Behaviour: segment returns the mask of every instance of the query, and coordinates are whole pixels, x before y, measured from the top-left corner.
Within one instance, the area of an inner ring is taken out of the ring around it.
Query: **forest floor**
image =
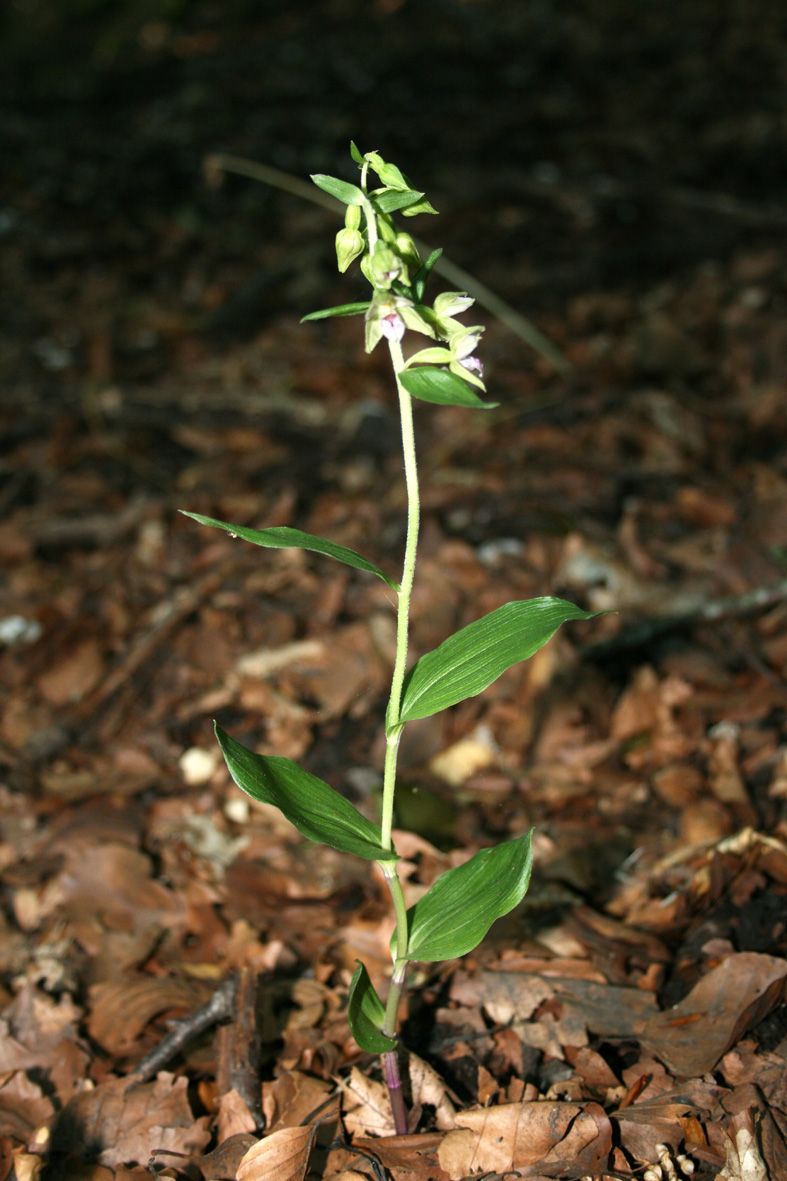
[[[564,1179],[650,1177],[772,1181],[787,1177],[787,225],[784,196],[787,17],[765,2],[725,13],[702,0],[632,18],[624,3],[536,5],[496,2],[242,4],[224,26],[209,4],[62,5],[41,2],[6,15],[1,93],[6,110],[0,202],[0,439],[0,1180],[171,1177],[259,1181],[266,1177],[441,1181],[473,1175]],[[366,357],[357,319],[300,325],[305,312],[363,296],[357,280],[334,272],[334,215],[294,196],[228,173],[219,187],[202,173],[206,153],[226,151],[302,176],[318,169],[351,178],[349,138],[401,164],[443,214],[414,229],[535,322],[569,363],[560,371],[480,307],[492,412],[420,404],[416,416],[424,521],[413,610],[412,656],[509,600],[556,593],[606,615],[566,626],[548,646],[471,701],[405,730],[396,839],[410,898],[478,849],[534,828],[535,873],[526,901],[463,960],[417,967],[401,1018],[412,1134],[394,1138],[377,1065],[349,1036],[346,991],[358,957],[384,989],[392,919],[383,879],[365,863],[304,842],[275,812],[240,795],[219,758],[212,720],[261,753],[295,758],[375,817],[395,622],[388,588],[312,553],[262,550],[193,524],[179,508],[251,526],[293,525],[359,550],[395,577],[403,550],[405,502],[394,401],[382,351]]]

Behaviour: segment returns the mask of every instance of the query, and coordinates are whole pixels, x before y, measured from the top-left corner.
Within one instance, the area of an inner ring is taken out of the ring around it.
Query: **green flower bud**
[[[362,254],[365,248],[365,242],[362,233],[357,229],[344,228],[337,233],[335,242],[339,272],[344,273],[355,259]]]
[[[434,302],[434,310],[438,316],[452,317],[460,314],[468,309],[476,301],[464,292],[445,292],[438,295]]]
[[[415,244],[411,236],[404,232],[396,234],[394,246],[397,252],[409,269],[416,271],[421,267],[421,260]]]
[[[371,260],[371,268],[375,286],[386,289],[390,288],[392,282],[402,274],[402,261],[394,251],[382,241],[377,241]]]
[[[345,213],[345,228],[352,230],[356,230],[360,229],[362,217],[361,207],[358,205],[347,205]]]
[[[363,275],[374,288],[375,285],[375,279],[372,270],[372,265],[370,253],[366,253],[361,257],[360,264],[360,268]]]
[[[390,245],[394,245],[397,239],[397,235],[393,220],[389,215],[383,214],[378,214],[377,218],[378,232],[381,239]]]

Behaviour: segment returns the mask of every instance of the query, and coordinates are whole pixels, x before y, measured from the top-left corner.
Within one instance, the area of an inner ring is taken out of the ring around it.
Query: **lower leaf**
[[[366,968],[360,961],[356,961],[357,965],[350,987],[348,1007],[348,1019],[351,1031],[360,1048],[369,1053],[380,1054],[393,1050],[396,1046],[396,1041],[382,1032],[385,1013],[383,1004],[375,990]]]
[[[494,921],[508,913],[518,905],[528,889],[532,866],[532,830],[520,837],[491,848],[482,849],[464,864],[441,875],[423,897],[408,912],[410,936],[408,946],[408,959],[431,962],[462,956],[477,947]]]
[[[284,757],[258,755],[238,743],[216,724],[215,732],[228,768],[236,784],[254,799],[276,806],[289,821],[305,836],[313,841],[326,844],[341,852],[352,853],[368,860],[388,861],[398,859],[396,851],[382,847],[380,826],[367,819],[344,797],[323,781]]]

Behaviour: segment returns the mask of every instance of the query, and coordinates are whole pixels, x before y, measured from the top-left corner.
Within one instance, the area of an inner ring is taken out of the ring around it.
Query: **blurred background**
[[[207,152],[230,152],[302,177],[318,170],[353,176],[347,142],[378,150],[408,171],[441,212],[440,239],[450,257],[560,336],[566,328],[551,322],[576,292],[655,282],[703,261],[725,260],[737,249],[781,240],[787,221],[787,12],[767,0],[685,0],[681,4],[633,5],[624,0],[354,0],[212,3],[207,0],[11,0],[3,6],[0,82],[2,120],[0,356],[9,397],[29,405],[31,381],[37,398],[87,377],[149,380],[171,356],[251,337],[269,317],[306,309],[331,279],[331,216],[253,180],[229,175],[219,190],[206,185],[202,165]],[[425,236],[436,231],[422,218],[417,230]]]

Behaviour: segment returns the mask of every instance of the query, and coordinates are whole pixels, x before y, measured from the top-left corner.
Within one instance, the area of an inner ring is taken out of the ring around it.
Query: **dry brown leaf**
[[[220,1143],[216,1149],[199,1158],[198,1164],[205,1181],[224,1181],[228,1178],[234,1178],[238,1167],[241,1161],[250,1148],[258,1142],[258,1137],[249,1133],[239,1133],[229,1137]]]
[[[771,1181],[768,1170],[758,1145],[754,1118],[750,1111],[744,1111],[732,1117],[726,1133],[726,1158],[724,1167],[717,1175],[717,1181]]]
[[[147,976],[100,983],[90,990],[91,1007],[88,1019],[88,1029],[92,1038],[106,1050],[115,1055],[127,1052],[153,1018],[169,1010],[175,1010],[180,1015],[197,1007],[208,999],[211,990],[195,982],[171,977],[153,977]]]
[[[441,1165],[454,1181],[476,1171],[503,1173],[513,1169],[562,1169],[567,1177],[577,1177],[600,1170],[612,1149],[611,1124],[600,1105],[537,1101],[513,1104],[457,1114],[456,1122],[460,1130],[448,1133],[441,1144],[438,1154]]]
[[[344,1098],[343,1103],[343,1122],[348,1132],[355,1137],[369,1134],[380,1136],[392,1135],[395,1131],[387,1090],[384,1084],[367,1078],[357,1068],[353,1066],[349,1080],[343,1083]]]
[[[415,1054],[410,1051],[408,1063],[413,1105],[432,1105],[435,1110],[435,1125],[440,1130],[448,1130],[455,1127],[456,1108],[449,1094],[449,1088],[434,1068]]]
[[[310,1127],[283,1128],[270,1134],[249,1148],[237,1168],[236,1181],[303,1181],[308,1167],[311,1150],[317,1128],[316,1124]]]
[[[62,1146],[77,1155],[89,1144],[98,1157],[99,1163],[111,1166],[131,1162],[146,1163],[155,1149],[188,1154],[201,1151],[210,1137],[203,1119],[194,1119],[188,1100],[188,1080],[162,1071],[153,1083],[135,1084],[123,1079],[113,1079],[73,1098],[64,1110],[64,1127],[71,1130],[72,1141]]]
[[[257,1123],[245,1100],[234,1087],[221,1096],[217,1118],[217,1136],[220,1145],[227,1141],[240,1135],[249,1134],[257,1130]]]
[[[285,1128],[299,1126],[311,1120],[319,1109],[322,1116],[324,1102],[334,1089],[329,1082],[293,1069],[281,1074],[271,1082],[262,1083],[262,1108],[268,1133]]]
[[[59,708],[81,701],[95,686],[103,675],[104,667],[104,657],[103,646],[96,637],[87,637],[59,656],[55,663],[37,677],[36,683],[40,693],[48,703]]]
[[[642,1030],[642,1042],[679,1077],[701,1076],[713,1069],[718,1061],[745,1032],[765,1017],[784,995],[787,984],[787,960],[752,952],[740,952],[727,958],[703,977],[685,998],[671,1009],[651,1018]]]

